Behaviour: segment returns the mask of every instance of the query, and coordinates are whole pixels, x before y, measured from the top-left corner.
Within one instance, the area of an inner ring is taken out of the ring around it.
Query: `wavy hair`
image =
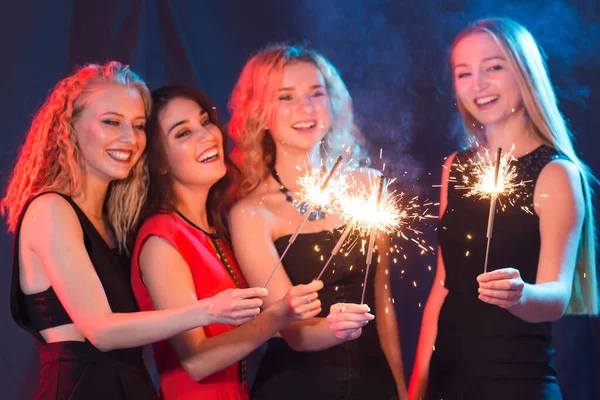
[[[273,103],[283,78],[283,68],[291,63],[306,62],[314,64],[322,74],[330,101],[331,117],[331,126],[320,147],[322,159],[334,159],[341,154],[349,155],[356,160],[365,155],[360,145],[364,142],[362,136],[354,121],[352,99],[337,69],[317,51],[300,46],[293,46],[285,44],[274,44],[263,49],[247,61],[233,90],[228,106],[231,113],[229,132],[236,144],[233,155],[242,172],[241,179],[237,188],[237,195],[241,197],[249,193],[269,174],[275,163],[275,143],[268,127],[274,107]]]
[[[229,204],[224,199],[233,197],[229,194],[234,180],[239,179],[240,171],[227,153],[228,143],[228,138],[221,124],[215,107],[211,100],[203,93],[196,88],[180,85],[162,87],[152,92],[153,107],[147,123],[147,163],[150,182],[148,195],[142,210],[142,217],[139,225],[147,218],[163,210],[176,211],[177,207],[177,200],[172,180],[169,174],[164,174],[165,170],[169,170],[159,119],[161,111],[173,100],[179,98],[188,99],[197,103],[202,109],[207,111],[210,120],[221,132],[223,141],[222,145],[225,153],[224,161],[227,169],[227,174],[219,180],[210,188],[206,203],[208,222],[228,241],[229,237],[224,215],[224,211]]]
[[[0,211],[6,216],[10,233],[16,230],[24,208],[29,200],[42,192],[55,191],[73,197],[82,193],[81,173],[84,168],[73,125],[74,121],[87,105],[89,96],[107,84],[124,86],[136,89],[142,97],[146,114],[150,114],[151,104],[150,93],[145,83],[127,66],[115,61],[111,61],[103,65],[89,64],[80,68],[72,75],[60,81],[54,88],[45,102],[35,116],[30,129],[21,148],[9,181],[5,196],[0,202]],[[126,250],[127,234],[137,221],[146,192],[147,180],[144,155],[135,165],[127,178],[110,183],[104,205],[104,211],[114,232],[120,250]]]
[[[512,20],[504,18],[491,18],[477,21],[464,28],[456,37],[451,48],[451,52],[462,39],[474,33],[487,33],[499,44],[515,75],[531,131],[544,143],[554,148],[574,163],[580,173],[585,205],[585,212],[581,239],[579,244],[576,264],[577,268],[573,282],[572,293],[566,312],[570,314],[579,314],[598,315],[598,288],[596,268],[596,239],[594,217],[592,182],[597,182],[588,166],[576,155],[572,140],[573,136],[567,126],[566,121],[559,110],[557,99],[550,80],[543,52],[531,34],[523,26]],[[457,104],[463,119],[464,127],[468,137],[480,140],[483,132],[476,127],[481,125],[458,99]]]

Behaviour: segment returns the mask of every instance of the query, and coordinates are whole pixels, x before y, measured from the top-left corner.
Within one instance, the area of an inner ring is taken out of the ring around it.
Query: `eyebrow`
[[[168,135],[176,128],[190,121],[186,119],[187,120],[182,120],[177,122],[171,126],[167,132],[167,136]],[[208,111],[202,108],[201,107],[199,115],[202,115],[208,113]]]
[[[293,90],[296,88],[294,87],[284,87],[282,88],[281,88],[277,91],[288,91]],[[310,89],[313,89],[324,88],[324,86],[320,84],[315,84],[310,87]]]
[[[109,114],[115,115],[120,117],[124,119],[126,118],[125,115],[122,114],[114,111],[109,111],[104,113],[103,114],[102,112],[101,117],[106,115]],[[134,117],[134,119],[146,119],[146,116],[136,116],[138,117]]]
[[[492,56],[490,57],[485,58],[480,62],[485,62],[496,59],[500,60],[505,61],[505,58],[501,56]],[[458,64],[452,67],[454,68],[463,67],[467,67],[467,64],[461,63],[463,64]]]

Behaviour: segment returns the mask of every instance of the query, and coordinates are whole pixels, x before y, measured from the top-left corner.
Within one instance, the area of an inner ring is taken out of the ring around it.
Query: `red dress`
[[[248,287],[240,272],[231,251],[223,239],[216,239],[175,213],[166,212],[155,215],[144,222],[137,236],[132,260],[131,283],[138,305],[142,311],[154,310],[148,291],[142,280],[138,259],[142,246],[149,237],[156,236],[165,240],[175,247],[186,261],[192,274],[198,299],[211,297],[228,288]],[[181,365],[175,352],[167,339],[153,345],[156,364],[160,377],[162,399],[247,400],[249,396],[245,371],[245,366],[243,362],[236,363],[200,381],[194,381]],[[237,328],[231,325],[214,324],[203,327],[207,339]],[[230,262],[223,263],[219,254],[215,249],[216,245]],[[232,279],[232,273],[238,284]]]

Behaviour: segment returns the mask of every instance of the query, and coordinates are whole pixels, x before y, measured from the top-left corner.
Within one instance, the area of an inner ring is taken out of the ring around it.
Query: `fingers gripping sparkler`
[[[288,244],[279,259],[265,283],[262,287],[266,287],[272,278],[274,274],[277,269],[281,264],[283,259],[293,243],[294,243],[301,230],[307,221],[309,216],[317,205],[314,201],[311,204],[305,213],[303,218],[301,222],[296,229],[288,241]],[[339,156],[330,171],[328,175],[322,184],[320,188],[323,193],[336,171],[339,167],[344,157]]]

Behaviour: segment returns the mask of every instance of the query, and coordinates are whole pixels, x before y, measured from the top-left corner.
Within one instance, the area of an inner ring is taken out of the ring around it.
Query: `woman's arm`
[[[26,211],[21,229],[22,250],[33,252],[42,267],[34,272],[38,275],[44,274],[76,327],[93,345],[102,351],[140,346],[167,338],[192,328],[220,321],[224,323],[233,323],[258,315],[261,299],[254,298],[265,294],[258,289],[249,289],[245,292],[234,292],[224,293],[188,306],[166,311],[127,313],[113,313],[108,302],[102,285],[87,253],[83,240],[83,233],[78,219],[70,204],[60,196],[55,194],[47,194],[34,200]]]
[[[273,217],[261,207],[253,207],[242,201],[234,206],[230,214],[230,227],[235,254],[244,275],[249,284],[259,286],[264,285],[279,257],[271,237]],[[350,335],[338,337],[330,328],[328,320],[324,318],[313,318],[309,320],[292,322],[279,331],[281,335],[291,348],[298,351],[315,351],[328,348],[357,337],[356,335]],[[292,286],[292,283],[281,265],[275,272],[267,287],[269,294],[264,300],[264,305],[268,307],[283,297]],[[357,307],[348,307],[347,312],[337,314],[337,318],[345,318],[354,314],[359,314],[361,319],[367,321],[373,318],[368,312],[368,306]]]
[[[436,273],[431,291],[425,306],[421,323],[421,327],[411,379],[409,384],[408,395],[410,400],[423,400],[427,385],[430,362],[434,347],[437,335],[439,313],[443,304],[448,291],[444,286],[445,275],[445,271],[441,255],[441,250],[438,246],[438,259]]]
[[[203,328],[194,329],[173,337],[170,341],[182,365],[194,380],[201,380],[231,365],[246,356],[274,335],[284,326],[295,319],[310,319],[321,311],[320,302],[317,298],[317,291],[323,287],[319,280],[307,285],[302,285],[291,288],[281,300],[273,304],[251,321],[233,330],[210,338],[206,337]],[[170,243],[156,236],[151,236],[143,245],[139,260],[143,280],[149,292],[154,307],[158,310],[177,309],[197,302],[197,296],[193,278],[188,265],[181,255]]]
[[[407,393],[404,372],[398,324],[394,305],[392,301],[392,294],[390,278],[389,263],[389,253],[390,245],[388,236],[380,236],[377,241],[377,245],[379,256],[379,261],[376,272],[374,285],[375,295],[375,307],[377,319],[377,328],[382,349],[387,359],[396,382],[399,398],[403,400],[407,399]]]
[[[413,369],[409,385],[408,394],[410,400],[421,400],[424,398],[427,385],[430,362],[434,347],[437,335],[439,313],[443,304],[448,291],[444,286],[446,276],[441,249],[438,245],[437,263],[436,272],[431,291],[425,306],[421,323],[421,327]],[[440,202],[439,215],[441,219],[447,206],[448,188],[451,167],[457,153],[454,153],[447,158],[443,166],[440,191]]]
[[[574,272],[584,215],[584,202],[580,174],[574,164],[565,160],[554,160],[544,167],[538,179],[535,190],[534,201],[536,211],[539,217],[541,244],[537,275],[535,284],[523,283],[519,271],[513,268],[506,268],[480,275],[478,279],[480,286],[480,300],[503,307],[516,316],[528,322],[541,322],[557,320],[563,315],[570,299]]]

